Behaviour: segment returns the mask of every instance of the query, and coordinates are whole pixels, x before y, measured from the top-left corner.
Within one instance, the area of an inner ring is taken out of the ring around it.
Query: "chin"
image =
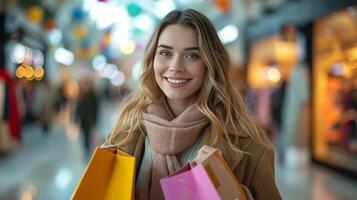
[[[188,97],[180,95],[174,94],[168,94],[166,93],[165,95],[167,99],[172,100],[183,100]]]
[[[174,95],[165,95],[167,99],[172,100],[182,100],[186,98],[179,97]]]

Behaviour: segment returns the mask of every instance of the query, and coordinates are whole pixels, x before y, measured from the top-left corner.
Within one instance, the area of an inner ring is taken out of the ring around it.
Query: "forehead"
[[[168,25],[168,26],[164,28],[159,37],[158,44],[158,45],[163,44],[177,48],[198,47],[198,38],[196,30],[190,26],[180,25],[174,24],[176,25]]]

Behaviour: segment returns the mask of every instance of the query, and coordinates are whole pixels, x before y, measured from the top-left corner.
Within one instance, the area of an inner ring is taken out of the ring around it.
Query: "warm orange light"
[[[75,26],[74,29],[74,35],[79,39],[81,39],[87,36],[88,32],[88,31],[85,25],[81,24],[79,24]]]
[[[355,47],[350,48],[345,51],[345,56],[346,56],[348,60],[357,60],[357,46]]]
[[[25,75],[25,68],[21,65],[17,67],[19,68],[16,69],[16,77],[19,78],[23,78]]]
[[[25,69],[25,76],[28,80],[29,79],[33,78],[34,72],[33,68],[30,66],[26,66]]]
[[[34,75],[36,79],[36,80],[40,78],[41,78],[41,80],[44,75],[44,69],[41,67],[36,67],[34,71]]]
[[[42,7],[38,6],[32,6],[28,8],[27,12],[27,16],[28,20],[36,23],[40,23],[42,20],[44,16],[44,12]]]
[[[76,81],[69,81],[65,86],[65,93],[67,97],[72,98],[76,98],[78,96],[79,92],[79,87]]]
[[[232,4],[231,6],[231,1],[229,0],[215,0],[214,2],[216,7],[218,7],[216,8],[223,12],[229,12],[231,10]]]

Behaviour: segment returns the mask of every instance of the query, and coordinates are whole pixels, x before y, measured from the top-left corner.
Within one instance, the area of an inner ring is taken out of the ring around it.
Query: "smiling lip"
[[[164,77],[164,78],[169,86],[176,88],[185,86],[191,79],[183,78],[176,78],[168,77]]]

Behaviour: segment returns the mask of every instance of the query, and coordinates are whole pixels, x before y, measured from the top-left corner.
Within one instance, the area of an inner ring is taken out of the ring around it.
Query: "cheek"
[[[206,74],[206,68],[203,66],[202,66],[199,71],[198,73],[201,74],[201,75],[203,78]]]
[[[163,63],[158,59],[154,59],[153,66],[155,74],[156,75],[158,75],[164,72],[165,69]]]
[[[161,80],[162,78],[161,77],[164,72],[164,70],[162,66],[163,65],[159,63],[161,62],[157,62],[156,60],[154,60],[153,65],[154,74],[155,80],[158,85],[160,85],[160,82],[163,80]]]
[[[159,66],[157,61],[155,60],[157,59],[154,59],[153,66],[154,73],[155,75],[155,79],[156,77],[159,72],[160,67]]]
[[[199,79],[203,80],[206,75],[206,70],[205,66],[201,65],[198,66],[193,68],[194,70],[192,71],[192,75],[193,74]]]

